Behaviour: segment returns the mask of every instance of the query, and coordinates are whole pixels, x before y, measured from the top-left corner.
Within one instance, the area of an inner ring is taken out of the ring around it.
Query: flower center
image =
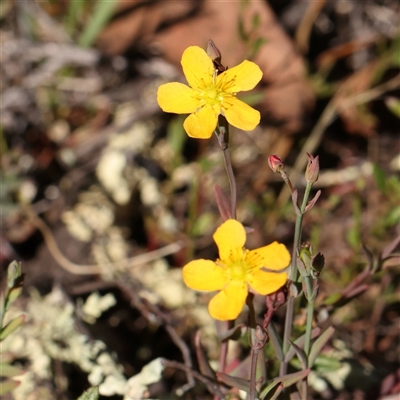
[[[208,97],[210,99],[215,99],[217,96],[217,90],[215,89],[209,89],[206,93],[206,97]]]
[[[237,281],[247,281],[247,276],[251,267],[249,264],[246,256],[247,252],[246,250],[240,249],[239,248],[232,252],[227,260],[223,260],[223,264],[226,266],[227,270],[230,280]]]
[[[224,95],[223,91],[222,91],[213,85],[199,93],[199,97],[200,101],[204,104],[207,104],[212,106],[219,105],[219,106],[223,103],[224,99]]]
[[[213,108],[218,107],[217,108],[221,107],[225,109],[229,108],[231,105],[229,99],[236,96],[236,94],[230,92],[231,86],[235,83],[235,79],[227,80],[227,76],[223,76],[219,81],[216,76],[216,74],[212,79],[212,83],[207,83],[203,82],[202,88],[195,89],[195,96],[199,101],[199,106],[209,105],[213,107]]]
[[[233,264],[229,265],[230,277],[233,280],[244,281],[246,277],[246,269],[243,264],[243,263],[240,259],[238,262],[232,263]]]

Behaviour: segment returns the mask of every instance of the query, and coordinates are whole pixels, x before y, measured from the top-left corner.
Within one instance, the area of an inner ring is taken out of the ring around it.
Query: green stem
[[[226,340],[221,342],[219,355],[219,364],[218,371],[224,373],[226,368],[227,357],[228,351],[228,346],[229,340]],[[228,321],[216,321],[217,325],[217,331],[225,331],[229,330],[232,326],[232,322]]]
[[[301,398],[305,400],[309,399],[308,398],[308,386],[306,382],[307,381],[302,381],[301,384]]]
[[[301,238],[302,224],[304,213],[312,187],[312,184],[308,183],[307,184],[304,195],[302,204],[300,208],[300,212],[297,216],[296,220],[294,240],[291,263],[290,270],[290,281],[296,282],[298,278],[298,272],[296,264],[297,256],[297,250],[300,246]],[[289,342],[291,335],[293,319],[293,314],[295,297],[289,297],[287,304],[285,323],[283,339],[283,352],[285,356],[289,348],[290,343]],[[280,376],[286,375],[287,370],[287,362],[283,361],[280,366]]]
[[[233,171],[232,164],[230,156],[229,147],[229,125],[224,117],[220,116],[218,125],[215,133],[218,139],[219,144],[223,152],[225,168],[226,170],[230,186],[231,202],[231,218],[236,219],[237,192],[236,180]]]
[[[248,327],[249,343],[251,347],[250,382],[250,386],[249,393],[247,397],[248,400],[254,400],[256,395],[256,383],[257,361],[259,353],[259,348],[255,347],[256,338],[255,340],[256,322],[256,316],[253,302],[254,296],[252,293],[249,293],[246,299],[246,303],[249,309],[248,318]]]
[[[2,294],[0,294],[0,329],[4,328],[3,327],[3,321],[5,313],[5,304],[6,300],[4,295]],[[8,289],[7,287],[6,291]]]
[[[250,388],[248,398],[250,400],[255,400],[256,398],[256,381],[257,363],[258,357],[260,350],[252,347],[251,352],[251,356],[250,377]],[[253,328],[252,331],[254,331]]]
[[[233,219],[236,219],[237,191],[236,182],[234,175],[231,161],[230,156],[229,149],[227,146],[227,148],[223,150],[224,160],[225,166],[229,181],[230,185],[231,201],[231,215]]]
[[[309,355],[311,340],[312,323],[313,319],[314,307],[314,302],[312,284],[311,279],[313,279],[309,276],[308,276],[304,278],[306,284],[308,304],[307,309],[307,316],[306,327],[305,340],[304,349],[305,353],[307,356]]]
[[[219,358],[219,371],[223,373],[224,373],[226,368],[226,364],[228,349],[228,340],[221,342]]]

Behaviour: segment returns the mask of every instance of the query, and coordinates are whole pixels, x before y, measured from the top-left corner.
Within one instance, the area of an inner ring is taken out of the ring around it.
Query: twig
[[[193,370],[185,365],[175,361],[172,361],[164,359],[163,358],[162,363],[165,367],[168,367],[178,369],[187,372],[189,371],[193,376],[196,379],[205,384],[210,392],[211,393],[223,398],[224,396],[219,387],[218,383],[211,379],[207,377],[202,375],[196,371]]]
[[[298,272],[296,263],[297,261],[297,250],[300,246],[301,236],[302,222],[304,213],[312,186],[313,185],[309,183],[307,184],[300,211],[297,216],[296,220],[294,241],[292,253],[292,257],[290,271],[290,282],[297,282]],[[294,304],[295,298],[291,295],[288,300],[287,305],[285,323],[283,339],[283,352],[285,356],[288,350],[290,342],[289,342],[292,330]],[[280,366],[280,376],[284,376],[287,371],[287,362],[283,361]]]
[[[169,334],[172,340],[179,349],[180,350],[185,364],[188,368],[192,368],[192,361],[189,348],[186,344],[178,334],[171,324],[168,324],[164,327]],[[188,370],[186,373],[188,383],[180,389],[183,393],[195,386],[194,378],[192,372]]]
[[[44,221],[37,216],[32,207],[25,205],[22,209],[31,222],[42,234],[45,242],[51,254],[61,267],[72,274],[81,275],[101,274],[104,270],[118,267],[120,268],[122,264],[128,268],[136,267],[175,253],[184,247],[184,242],[180,240],[156,250],[123,260],[111,263],[107,263],[99,265],[84,265],[73,263],[63,255],[58,246],[50,229]]]
[[[164,313],[155,305],[143,299],[137,294],[137,290],[124,280],[120,279],[116,283],[120,290],[128,296],[133,306],[138,309],[141,314],[148,320],[154,324],[154,316],[157,320],[158,324],[164,326],[172,341],[180,349],[186,368],[187,366],[186,374],[188,383],[180,389],[183,393],[195,386],[195,383],[192,372],[192,368],[193,364],[189,348],[182,338],[178,334],[172,324],[171,318],[168,314]]]

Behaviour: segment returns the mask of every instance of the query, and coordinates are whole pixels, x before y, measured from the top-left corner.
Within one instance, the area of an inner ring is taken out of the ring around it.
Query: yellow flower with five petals
[[[252,90],[262,78],[262,72],[256,64],[247,60],[236,66],[225,71],[218,75],[211,59],[203,49],[197,46],[191,46],[184,51],[181,62],[185,76],[190,86],[176,82],[169,83],[161,85],[158,90],[157,101],[163,111],[180,114],[190,114],[184,122],[184,128],[190,137],[204,139],[210,138],[217,125],[218,115],[223,114],[230,124],[242,130],[252,130],[260,123],[260,113],[236,97],[236,92]]]
[[[280,272],[289,265],[291,256],[285,246],[277,242],[254,250],[245,250],[246,233],[242,224],[236,220],[228,219],[216,231],[213,236],[219,250],[219,259],[215,261],[202,259],[191,261],[183,267],[183,278],[186,285],[192,289],[202,291],[220,291],[211,300],[208,307],[210,315],[215,319],[222,320],[233,320],[237,318],[245,303],[249,290],[255,294],[266,295],[273,293],[282,287],[287,282],[287,272]]]

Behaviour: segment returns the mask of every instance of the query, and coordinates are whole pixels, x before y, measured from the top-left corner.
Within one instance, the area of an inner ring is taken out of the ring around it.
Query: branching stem
[[[301,236],[302,224],[304,213],[313,184],[307,183],[300,211],[296,219],[294,240],[290,270],[290,279],[292,282],[296,282],[298,278],[298,272],[296,263],[297,259],[297,249],[299,248],[301,240]],[[283,339],[283,353],[286,354],[289,348],[289,340],[291,336],[292,327],[293,321],[293,317],[294,305],[295,297],[290,296],[287,303],[286,315]],[[286,375],[287,370],[287,362],[283,361],[280,367],[280,376]]]

